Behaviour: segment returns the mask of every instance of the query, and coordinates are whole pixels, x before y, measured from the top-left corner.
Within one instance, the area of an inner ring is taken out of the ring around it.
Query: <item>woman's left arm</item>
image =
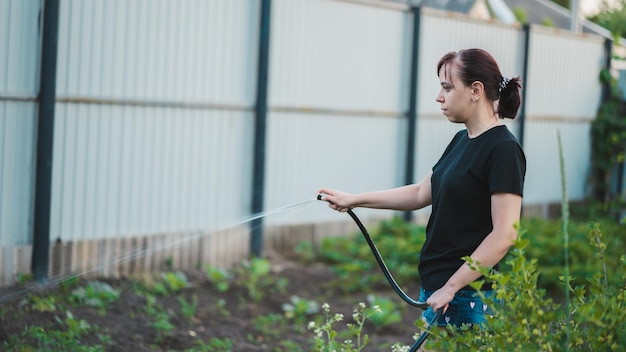
[[[491,267],[497,264],[507,253],[517,236],[517,231],[514,226],[520,220],[522,196],[510,193],[496,193],[491,196],[491,207],[493,226],[492,232],[488,235],[471,255],[471,258],[482,266]],[[478,271],[471,269],[467,263],[464,263],[452,276],[443,287],[433,293],[433,295],[428,299],[427,303],[435,310],[443,307],[445,311],[456,292],[480,277],[481,275]]]

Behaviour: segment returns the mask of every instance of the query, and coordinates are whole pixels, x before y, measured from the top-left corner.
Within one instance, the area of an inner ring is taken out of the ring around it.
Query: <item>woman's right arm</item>
[[[321,188],[317,193],[322,195],[321,201],[327,201],[332,209],[343,212],[356,207],[410,211],[420,209],[432,203],[431,186],[431,170],[422,182],[381,191],[368,192],[356,194],[351,194],[336,190],[327,188]]]

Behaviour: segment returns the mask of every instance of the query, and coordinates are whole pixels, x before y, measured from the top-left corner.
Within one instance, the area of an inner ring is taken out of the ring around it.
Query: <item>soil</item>
[[[255,303],[249,299],[246,288],[241,284],[233,283],[227,291],[221,292],[207,278],[204,272],[185,272],[189,286],[175,293],[156,296],[156,304],[167,312],[173,329],[165,333],[155,328],[155,317],[146,313],[147,298],[136,291],[137,281],[129,278],[117,279],[98,279],[109,284],[120,292],[119,299],[107,305],[105,311],[89,306],[57,302],[54,311],[40,311],[33,309],[31,294],[2,304],[0,315],[0,346],[12,336],[20,336],[24,344],[36,345],[38,343],[22,333],[27,326],[43,326],[47,331],[67,329],[67,325],[62,325],[68,311],[78,320],[85,320],[93,329],[79,339],[82,345],[103,345],[105,351],[183,351],[193,348],[198,351],[311,351],[314,334],[306,326],[316,316],[318,321],[324,316],[320,312],[301,321],[286,318],[283,304],[289,303],[292,295],[322,303],[329,303],[331,314],[342,313],[345,320],[334,324],[335,330],[346,330],[346,324],[352,322],[352,312],[358,302],[367,302],[368,293],[390,298],[401,311],[402,321],[378,329],[367,321],[363,333],[369,335],[370,341],[364,351],[390,351],[393,344],[410,345],[416,332],[414,321],[419,318],[420,311],[405,304],[389,286],[381,284],[376,287],[369,287],[367,291],[348,293],[341,289],[341,282],[328,266],[318,263],[301,263],[296,260],[270,259],[273,277],[287,282],[284,291],[269,286],[264,292],[261,301]],[[185,318],[181,312],[180,296],[190,302],[197,296],[197,308],[193,317]],[[232,340],[232,349],[211,345],[217,338],[221,341]],[[37,295],[63,294],[62,287],[55,287]],[[404,288],[412,296],[416,295],[418,286]],[[19,287],[0,291],[0,297],[4,297]],[[260,323],[262,317],[273,317],[274,321],[270,323]],[[100,335],[108,335],[110,339],[107,343],[101,343]],[[78,285],[85,285],[88,280],[81,277]],[[344,341],[342,336],[338,341]]]

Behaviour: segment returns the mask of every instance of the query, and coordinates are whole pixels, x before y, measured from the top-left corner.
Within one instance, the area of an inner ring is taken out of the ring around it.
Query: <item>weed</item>
[[[318,303],[312,300],[301,298],[297,296],[290,296],[290,303],[285,303],[282,305],[282,309],[286,318],[289,319],[293,319],[299,323],[304,323],[306,318],[310,315],[315,314],[319,312],[320,308]]]
[[[111,303],[117,300],[120,294],[118,290],[114,289],[107,283],[96,281],[91,281],[84,287],[73,289],[69,298],[70,302],[77,304],[83,304],[98,308],[101,314],[105,314],[105,308]]]
[[[188,282],[187,278],[185,274],[181,272],[168,272],[166,273],[161,273],[161,280],[165,285],[168,291],[173,293],[178,292],[183,289],[190,286]]]
[[[229,290],[230,284],[230,276],[227,271],[217,267],[211,266],[207,266],[206,271],[206,276],[210,283],[215,284],[216,288],[219,292],[225,292]]]
[[[168,313],[160,309],[158,309],[151,312],[155,320],[151,325],[157,332],[157,341],[162,341],[163,337],[169,335],[176,327],[169,321],[170,317]]]
[[[272,282],[269,276],[271,266],[268,260],[263,258],[253,258],[249,261],[245,261],[240,268],[238,274],[238,279],[247,290],[248,296],[251,299],[256,303],[260,302],[263,298],[264,294],[262,288],[269,287]]]
[[[198,304],[198,296],[194,294],[192,298],[191,302],[187,302],[183,296],[178,297],[178,300],[181,306],[181,312],[183,316],[187,321],[191,321],[192,319],[195,315],[197,310]]]
[[[57,321],[65,330],[46,329],[39,326],[31,326],[26,328],[20,336],[12,335],[5,341],[2,344],[3,351],[11,352],[34,351],[66,351],[91,352],[104,351],[104,346],[109,340],[108,335],[99,335],[102,345],[98,346],[88,346],[81,342],[81,338],[89,332],[96,329],[84,320],[78,320],[68,311],[64,320],[57,317]]]
[[[218,299],[214,306],[210,307],[209,308],[209,313],[213,313],[212,312],[224,317],[228,317],[232,315],[230,311],[227,308],[227,302],[223,299]]]
[[[367,334],[363,335],[363,327],[366,320],[376,314],[381,312],[378,306],[368,307],[363,303],[359,303],[353,311],[352,317],[354,322],[346,324],[348,331],[348,336],[356,338],[356,345],[352,340],[346,339],[343,343],[337,342],[338,332],[334,327],[334,324],[343,320],[343,315],[338,313],[334,314],[330,314],[330,306],[326,303],[322,305],[322,311],[324,315],[324,321],[319,325],[313,321],[309,323],[308,328],[314,332],[314,347],[313,351],[318,352],[336,351],[349,352],[359,352],[369,343],[369,337]]]
[[[33,280],[33,275],[29,273],[23,274],[25,273],[17,273],[16,276],[16,280],[17,284],[23,284],[25,283]]]
[[[227,352],[232,351],[233,346],[234,344],[232,339],[228,338],[211,338],[206,345],[206,351],[213,352],[213,351],[218,352]]]
[[[284,331],[289,328],[288,321],[284,319],[284,317],[279,314],[270,314],[266,315],[259,316],[254,319],[254,323],[255,329],[258,334],[266,337],[267,338],[275,339],[281,337]]]
[[[45,297],[47,296],[31,296],[30,299],[30,308],[36,311],[41,312],[53,312],[57,310],[55,299],[55,297],[51,296]]]

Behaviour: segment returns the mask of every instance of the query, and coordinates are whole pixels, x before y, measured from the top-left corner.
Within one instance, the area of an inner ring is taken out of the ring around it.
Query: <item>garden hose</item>
[[[357,225],[368,244],[386,279],[398,295],[407,303],[412,306],[425,310],[429,308],[426,302],[417,301],[408,296],[399,286],[386,265],[380,253],[367,230],[360,220],[350,208],[347,212]],[[435,312],[434,316],[428,323],[428,328],[420,336],[410,348],[408,352],[414,352],[418,350],[427,338],[430,332],[430,328],[439,318],[441,314],[441,309],[436,311]],[[322,200],[322,194],[318,194],[317,199]]]

